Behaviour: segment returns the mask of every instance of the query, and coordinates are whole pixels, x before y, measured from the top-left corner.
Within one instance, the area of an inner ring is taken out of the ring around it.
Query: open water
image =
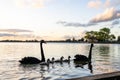
[[[20,65],[20,63],[18,61],[22,58],[26,56],[32,56],[41,59],[40,52],[40,46],[39,42],[33,43],[35,42],[27,43],[28,42],[20,43],[10,42],[5,43],[1,42],[0,45],[0,80],[62,80],[67,79],[74,78],[91,75],[98,74],[107,73],[109,72],[120,71],[120,45],[118,44],[94,44],[93,50],[92,53],[92,62],[90,65],[92,66],[90,69],[88,64],[87,64],[82,67],[78,67],[76,68],[74,63],[72,59],[74,59],[74,55],[77,54],[82,54],[88,56],[90,45],[91,44],[83,43],[48,43],[43,45],[45,55],[46,59],[54,57],[55,59],[59,59],[62,55],[66,60],[68,56],[71,56],[71,60],[70,64],[66,63],[61,64],[59,63],[51,64],[48,66],[38,64],[34,65]]]

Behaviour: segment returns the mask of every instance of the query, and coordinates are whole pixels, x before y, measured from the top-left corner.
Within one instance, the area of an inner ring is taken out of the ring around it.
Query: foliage
[[[116,38],[114,34],[110,34],[110,29],[108,28],[103,28],[98,31],[92,31],[86,32],[86,34],[84,38],[88,41],[90,40],[95,41],[103,41],[101,42],[105,41],[103,42],[107,41],[111,41]]]
[[[118,40],[116,41],[120,41],[120,36],[118,36]]]

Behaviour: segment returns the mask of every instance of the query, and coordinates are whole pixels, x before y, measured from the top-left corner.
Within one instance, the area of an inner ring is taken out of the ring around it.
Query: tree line
[[[90,31],[86,32],[84,37],[78,40],[75,40],[75,38],[71,39],[73,40],[69,39],[67,39],[65,40],[71,42],[69,41],[73,42],[72,41],[77,41],[90,42],[90,41],[97,42],[105,42],[103,43],[108,42],[120,42],[120,36],[117,37],[113,34],[111,34],[111,30],[110,29],[105,27],[106,28],[102,28],[98,31]],[[116,38],[117,38],[117,39],[116,40]]]
[[[49,41],[48,39],[48,42],[90,42],[91,41],[96,42],[100,43],[98,42],[106,43],[110,42],[115,43],[113,42],[118,43],[120,43],[120,34],[117,38],[114,34],[111,34],[111,30],[110,29],[105,27],[106,28],[102,28],[98,31],[90,31],[86,32],[84,37],[80,39],[76,40],[74,37],[71,39],[61,40],[53,41],[55,40]],[[41,40],[27,40],[23,41],[19,40],[1,40],[0,42],[38,42]]]

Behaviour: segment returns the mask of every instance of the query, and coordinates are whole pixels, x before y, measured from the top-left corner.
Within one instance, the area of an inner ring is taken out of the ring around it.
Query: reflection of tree
[[[100,54],[109,54],[109,46],[99,46],[99,50],[98,48]]]

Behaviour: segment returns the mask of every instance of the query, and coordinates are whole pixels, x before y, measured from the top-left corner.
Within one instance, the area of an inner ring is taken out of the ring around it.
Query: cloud
[[[106,0],[105,4],[104,2],[102,6],[103,6],[107,8],[112,7],[116,7],[120,5],[120,0]]]
[[[109,8],[104,11],[106,12],[104,12],[100,14],[99,14],[90,20],[90,23],[95,23],[102,22],[109,21],[120,18],[120,10],[116,10],[115,8]]]
[[[120,17],[120,10],[116,10],[115,8],[107,8],[104,12],[95,16],[88,21],[88,23],[83,24],[78,22],[74,22],[60,21],[56,23],[58,24],[62,24],[64,26],[68,26],[71,27],[69,26],[74,27],[87,27],[91,26],[96,25],[101,22],[105,22],[119,19]],[[114,25],[120,23],[117,21],[115,21],[111,24]]]
[[[99,0],[93,0],[89,2],[88,2],[87,6],[90,8],[105,8],[116,7],[120,5],[120,0],[103,0],[105,1]]]
[[[93,8],[98,8],[102,5],[101,1],[97,0],[93,1],[91,1],[88,3],[88,7]]]
[[[18,34],[4,33],[0,33],[0,38],[2,38],[4,40],[36,40],[34,39],[38,40],[42,39],[42,37],[31,34]]]
[[[35,8],[40,8],[44,6],[44,2],[48,0],[14,0],[15,4],[20,7]]]
[[[0,33],[0,37],[6,37],[15,36],[17,35],[6,33]]]
[[[63,24],[61,25],[65,26],[69,27],[67,26],[72,27],[87,27],[91,26],[96,25],[101,22],[104,22],[113,21],[111,25],[112,25],[112,26],[120,23],[118,21],[114,21],[112,20],[116,20],[120,18],[120,9],[116,9],[115,6],[119,6],[120,4],[120,0],[104,0],[106,1],[98,0],[92,0],[88,3],[88,7],[93,8],[100,8],[101,7],[105,9],[105,11],[97,15],[96,15],[87,22],[89,23],[83,23],[85,24],[77,22],[73,22],[61,21],[57,22],[57,24]]]
[[[111,4],[110,0],[105,0],[107,1],[103,4],[104,8],[105,6],[106,8],[111,6]]]
[[[0,38],[4,39],[5,41],[6,39],[9,40],[7,39],[12,40],[34,40],[36,39],[39,40],[43,38],[40,36],[34,35],[33,32],[34,31],[22,29],[0,29]]]
[[[120,4],[120,0],[111,0],[111,4],[110,2],[111,6],[119,6]]]
[[[115,20],[111,23],[111,27],[109,28],[119,27],[116,25],[120,24],[120,21],[119,20]]]
[[[78,27],[86,27],[94,25],[98,25],[95,23],[90,23],[82,24],[78,22],[68,22],[64,21],[60,21],[58,22],[57,23],[57,24],[61,24],[65,26]]]
[[[116,20],[112,22],[112,25],[116,25],[120,24],[120,21],[118,20]]]
[[[24,32],[34,32],[30,30],[18,29],[0,29],[0,32],[11,32],[15,33]]]

